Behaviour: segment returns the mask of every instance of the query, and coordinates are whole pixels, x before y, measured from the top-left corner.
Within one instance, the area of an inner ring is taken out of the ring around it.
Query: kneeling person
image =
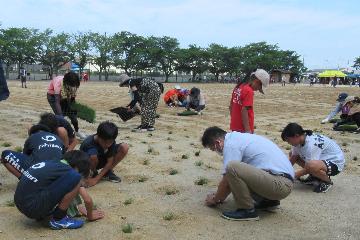
[[[323,192],[327,192],[333,184],[329,176],[334,176],[343,170],[345,159],[343,152],[336,142],[325,136],[318,134],[314,134],[309,130],[304,130],[298,123],[289,123],[284,129],[281,135],[282,139],[292,145],[293,147],[290,154],[290,160],[292,164],[296,163],[303,168],[295,173],[295,177],[299,178],[304,175],[309,174],[308,178],[301,181],[309,186],[317,183],[313,191],[318,193]]]
[[[18,152],[10,150],[6,150],[2,152],[1,161],[10,172],[17,177],[20,178],[24,171],[28,169],[32,165],[42,161],[55,160],[60,161],[65,151],[65,147],[63,143],[59,137],[51,132],[51,131],[48,127],[44,125],[39,124],[31,127],[29,131],[29,138],[25,142],[23,150],[23,154]]]
[[[118,127],[114,123],[106,121],[99,124],[96,134],[88,136],[81,144],[80,149],[88,154],[90,158],[91,169],[94,173],[92,177],[87,180],[87,183],[89,187],[94,185],[98,183],[101,179],[105,179],[114,182],[119,182],[122,180],[113,173],[113,169],[126,155],[128,151],[128,145],[124,143],[120,144],[116,144],[115,140],[118,135]],[[98,173],[96,171],[100,169],[103,169]]]
[[[53,229],[60,229],[67,228],[72,229],[79,228],[83,225],[84,221],[67,217],[67,210],[71,202],[79,192],[81,185],[81,177],[85,178],[89,175],[90,165],[87,154],[77,151],[66,152],[64,158],[68,164],[65,164],[59,161],[46,161],[37,163],[24,172],[17,186],[14,198],[15,204],[19,211],[30,218],[39,220],[50,217],[49,226]]]
[[[210,206],[214,206],[224,201],[231,192],[236,202],[238,209],[235,211],[223,212],[222,216],[227,219],[234,220],[258,220],[259,218],[256,209],[272,210],[276,208],[280,205],[280,200],[286,198],[291,192],[293,187],[294,171],[287,157],[278,146],[269,140],[261,136],[253,134],[234,132],[227,133],[223,130],[217,127],[211,127],[205,130],[202,139],[203,146],[222,155],[224,166],[222,179],[220,182],[216,193],[208,195],[205,201],[206,205]]]

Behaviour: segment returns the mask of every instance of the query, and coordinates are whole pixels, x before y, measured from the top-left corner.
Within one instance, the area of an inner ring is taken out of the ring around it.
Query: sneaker
[[[133,129],[132,132],[144,132],[148,131],[148,128],[146,126],[140,125],[139,126]]]
[[[81,140],[83,140],[87,137],[84,133],[80,132],[76,132],[76,136]]]
[[[326,192],[332,187],[333,183],[334,182],[325,182],[321,181],[319,185],[315,187],[313,191],[317,193],[324,193]]]
[[[156,129],[152,126],[148,126],[150,127],[147,127],[147,131],[154,131]]]
[[[240,221],[244,221],[259,220],[259,217],[254,208],[252,209],[239,209],[235,211],[230,211],[224,212],[222,213],[222,217],[229,220]]]
[[[257,210],[274,211],[278,209],[280,205],[280,201],[278,200],[270,200],[266,199],[255,203],[255,209]]]
[[[103,178],[105,180],[112,182],[117,183],[121,182],[121,178],[114,174],[115,173],[111,170],[109,170]]]
[[[71,218],[67,216],[66,215],[63,219],[59,220],[52,219],[49,221],[49,225],[51,229],[57,230],[64,229],[75,229],[79,228],[83,226],[84,222],[83,220],[79,220]]]
[[[301,178],[297,179],[303,184],[308,185],[312,185],[316,184],[320,182],[320,179],[317,178],[309,174],[307,178],[303,179]]]

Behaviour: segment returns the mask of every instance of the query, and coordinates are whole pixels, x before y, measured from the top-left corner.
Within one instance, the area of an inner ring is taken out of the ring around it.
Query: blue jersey
[[[33,163],[36,163],[47,160],[61,160],[63,155],[65,152],[65,147],[61,139],[57,136],[51,133],[43,131],[40,131],[31,135],[26,141],[24,145],[23,152],[24,154],[29,155]]]

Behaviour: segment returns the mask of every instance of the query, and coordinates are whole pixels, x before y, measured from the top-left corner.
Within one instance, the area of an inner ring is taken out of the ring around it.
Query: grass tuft
[[[133,198],[129,198],[124,201],[124,205],[129,205],[133,203],[134,201],[134,199]]]
[[[204,177],[199,177],[194,183],[197,185],[206,185],[208,183],[208,179]]]
[[[128,223],[127,223],[123,225],[122,226],[122,231],[125,233],[132,233],[133,231],[133,225]]]
[[[174,219],[175,218],[175,214],[172,212],[168,212],[164,214],[163,219],[167,221],[170,221]]]

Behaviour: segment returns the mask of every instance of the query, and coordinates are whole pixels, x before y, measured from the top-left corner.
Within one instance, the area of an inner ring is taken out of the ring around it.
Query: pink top
[[[48,89],[48,93],[52,95],[57,94],[61,94],[62,85],[64,76],[56,76],[58,77],[54,77],[50,82]]]

